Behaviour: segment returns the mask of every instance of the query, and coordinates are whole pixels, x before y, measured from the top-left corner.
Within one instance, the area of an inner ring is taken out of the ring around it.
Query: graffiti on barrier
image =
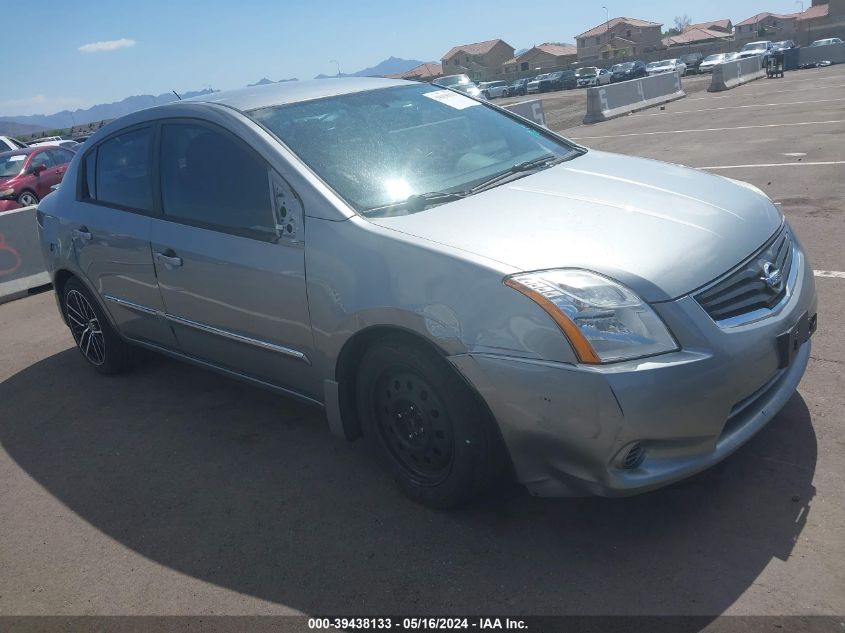
[[[14,274],[22,266],[22,260],[19,254],[15,248],[7,243],[4,234],[0,233],[0,277]]]

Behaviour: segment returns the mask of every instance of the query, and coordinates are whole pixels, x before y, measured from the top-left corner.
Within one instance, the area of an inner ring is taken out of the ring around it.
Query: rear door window
[[[153,137],[152,127],[145,127],[124,132],[110,138],[99,145],[96,154],[96,200],[102,203],[132,210],[151,211],[153,207],[152,200],[151,158]]]

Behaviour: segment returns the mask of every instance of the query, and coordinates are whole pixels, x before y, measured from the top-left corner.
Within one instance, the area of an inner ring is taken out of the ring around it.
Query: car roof
[[[265,107],[287,104],[383,88],[413,85],[419,85],[419,82],[381,78],[359,78],[336,78],[283,82],[220,92],[189,98],[185,102],[194,102],[217,103],[229,106],[242,111],[249,111]]]
[[[27,155],[33,153],[37,151],[42,148],[27,147],[29,148],[22,148],[1,152],[0,153],[0,157],[4,157],[14,155]]]

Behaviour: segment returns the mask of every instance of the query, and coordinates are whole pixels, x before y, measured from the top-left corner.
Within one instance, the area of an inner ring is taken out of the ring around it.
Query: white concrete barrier
[[[0,213],[0,304],[27,294],[28,290],[51,283],[50,276],[46,271],[39,243],[36,221],[36,207],[32,206]]]
[[[711,84],[708,88],[709,93],[727,90],[751,81],[764,77],[766,73],[762,63],[762,56],[755,56],[719,64],[714,67],[712,75]]]
[[[504,106],[504,108],[536,123],[545,126],[544,110],[542,100],[535,99]]]
[[[799,57],[798,62],[799,66],[824,61],[829,61],[833,63],[845,63],[845,43],[835,44],[822,46],[806,47],[799,49]]]
[[[587,88],[587,113],[584,119],[585,125],[607,120],[682,98],[686,96],[682,89],[680,73],[664,73],[648,77],[597,87]]]

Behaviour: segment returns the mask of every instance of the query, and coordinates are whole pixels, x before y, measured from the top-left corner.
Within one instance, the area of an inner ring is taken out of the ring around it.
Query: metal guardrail
[[[32,206],[0,213],[0,304],[25,295],[32,289],[49,284],[51,280],[43,261],[36,224],[36,207]]]

